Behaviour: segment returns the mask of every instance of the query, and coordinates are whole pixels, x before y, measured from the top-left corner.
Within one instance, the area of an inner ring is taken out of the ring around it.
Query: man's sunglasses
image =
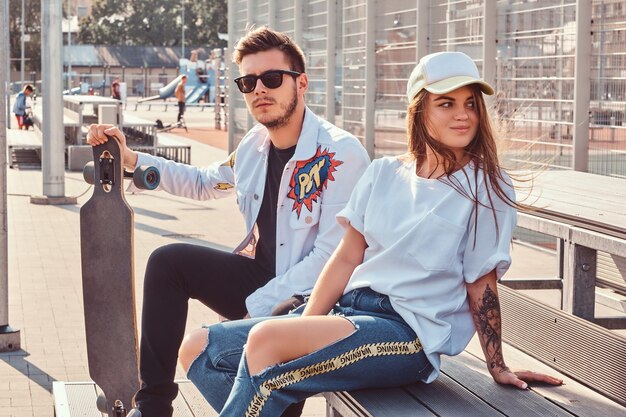
[[[247,75],[233,79],[240,91],[245,94],[253,92],[256,87],[258,78],[267,88],[274,89],[278,88],[282,85],[283,79],[283,75],[292,75],[294,78],[302,74],[301,73],[288,70],[270,70],[258,75]]]

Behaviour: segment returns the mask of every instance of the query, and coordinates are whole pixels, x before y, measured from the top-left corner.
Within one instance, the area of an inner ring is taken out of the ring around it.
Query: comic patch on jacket
[[[297,162],[290,183],[290,190],[287,196],[295,201],[292,210],[297,212],[299,218],[303,205],[312,213],[312,205],[320,196],[324,188],[327,188],[328,181],[335,181],[333,174],[343,162],[335,159],[335,152],[330,152],[326,149],[322,151],[320,145],[315,155],[310,160]]]

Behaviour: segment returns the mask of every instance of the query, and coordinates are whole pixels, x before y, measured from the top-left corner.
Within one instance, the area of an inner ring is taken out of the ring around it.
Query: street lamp
[[[24,85],[24,66],[25,56],[24,52],[25,44],[24,46],[25,38],[25,33],[24,35],[25,27],[24,19],[25,17],[25,6],[24,4],[25,0],[22,0],[21,5],[21,19],[20,23],[21,29],[21,51],[20,74],[20,79],[21,83],[20,85],[22,89]]]
[[[182,0],[181,7],[182,5],[182,58],[185,58],[185,0]]]

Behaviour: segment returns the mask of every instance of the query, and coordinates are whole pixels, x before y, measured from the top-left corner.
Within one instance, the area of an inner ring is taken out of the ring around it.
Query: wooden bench
[[[7,129],[7,141],[8,163],[10,168],[27,169],[37,169],[41,167],[41,149],[42,145],[41,134],[36,130],[27,130]]]
[[[540,391],[533,388],[532,393],[521,393],[496,385],[487,374],[483,363],[475,362],[483,356],[479,347],[474,347],[472,359],[466,352],[455,358],[444,358],[441,378],[431,385],[418,384],[405,388],[348,393],[342,392],[325,394],[328,402],[328,416],[354,417],[359,416],[418,416],[486,415],[525,416],[566,415],[595,416],[626,416],[626,336],[610,329],[626,329],[626,317],[596,317],[595,313],[598,253],[620,259],[626,258],[626,181],[618,179],[570,171],[548,171],[537,177],[532,193],[526,203],[532,203],[538,210],[518,214],[518,227],[552,236],[557,240],[558,276],[549,279],[503,280],[499,287],[502,309],[503,339],[516,349],[504,352],[509,366],[536,369],[536,359],[549,365],[545,372],[553,374],[558,370],[568,382],[567,386],[544,388]],[[561,309],[553,308],[518,291],[528,289],[561,289]],[[511,353],[516,358],[523,357],[522,351],[531,355],[520,361],[511,361]],[[573,379],[584,383],[572,391]],[[572,408],[574,402],[582,407]],[[525,196],[518,191],[518,199]],[[554,404],[558,405],[557,413],[553,408]]]
[[[455,357],[445,357],[442,362],[442,375],[432,384],[419,383],[401,388],[387,389],[377,389],[347,392],[326,393],[328,417],[413,417],[417,416],[440,417],[508,416],[512,417],[579,416],[592,417],[623,416],[626,410],[623,406],[611,401],[574,380],[551,369],[518,350],[505,345],[505,355],[508,364],[514,368],[529,368],[563,377],[567,384],[560,387],[543,386],[538,384],[531,384],[531,389],[524,391],[496,384],[488,373],[478,341],[475,337],[466,351]]]
[[[75,382],[71,383],[56,381],[53,384],[54,405],[56,417],[104,417],[95,407],[96,401],[100,391],[93,382]],[[186,380],[178,381],[179,386],[179,394],[173,403],[174,413],[174,417],[217,417],[218,415],[206,401],[191,382]]]
[[[496,384],[488,373],[478,339],[474,337],[467,349],[456,357],[444,357],[442,361],[442,376],[432,384],[419,383],[401,388],[325,393],[328,417],[481,416],[509,416],[513,417],[548,416],[620,417],[626,415],[626,391],[625,377],[626,339],[618,333],[598,325],[609,321],[589,313],[588,303],[595,291],[593,257],[589,254],[599,250],[626,257],[626,241],[618,236],[626,224],[626,188],[623,181],[567,171],[563,172],[548,172],[538,179],[534,190],[538,196],[536,212],[519,213],[519,226],[554,236],[559,239],[559,262],[562,266],[556,279],[505,281],[499,287],[502,308],[504,355],[508,365],[514,369],[523,368],[551,374],[563,378],[567,385],[556,387],[531,384],[531,390],[524,391]],[[217,416],[188,382],[182,381],[173,416]],[[55,399],[76,396],[71,405],[92,404],[98,394],[93,383],[65,384],[56,382],[54,386]],[[563,309],[550,307],[520,292],[525,288],[561,288]],[[57,417],[65,417],[58,410],[69,405],[58,400]],[[616,318],[613,322],[617,326],[623,320]]]

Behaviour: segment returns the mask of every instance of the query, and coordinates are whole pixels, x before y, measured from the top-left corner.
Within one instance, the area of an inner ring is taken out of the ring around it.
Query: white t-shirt
[[[472,283],[495,268],[499,279],[507,270],[511,261],[509,252],[512,233],[516,223],[516,210],[506,204],[491,190],[491,196],[496,212],[498,232],[487,194],[482,170],[476,170],[472,162],[452,175],[452,181],[471,197],[478,191],[478,198],[483,205],[478,206],[476,240],[474,245],[474,204],[470,199],[442,180],[421,178],[416,175],[415,161],[404,161],[396,157],[386,157],[374,161],[356,186],[346,207],[336,215],[342,225],[350,224],[363,235],[368,246],[365,251],[363,263],[356,268],[347,285],[344,293],[363,287],[388,295],[394,308],[417,334],[434,369],[424,382],[432,382],[439,375],[440,354],[456,355],[466,347],[475,330],[468,303],[465,283]],[[509,178],[503,173],[506,182],[501,185],[509,198],[515,197]]]

